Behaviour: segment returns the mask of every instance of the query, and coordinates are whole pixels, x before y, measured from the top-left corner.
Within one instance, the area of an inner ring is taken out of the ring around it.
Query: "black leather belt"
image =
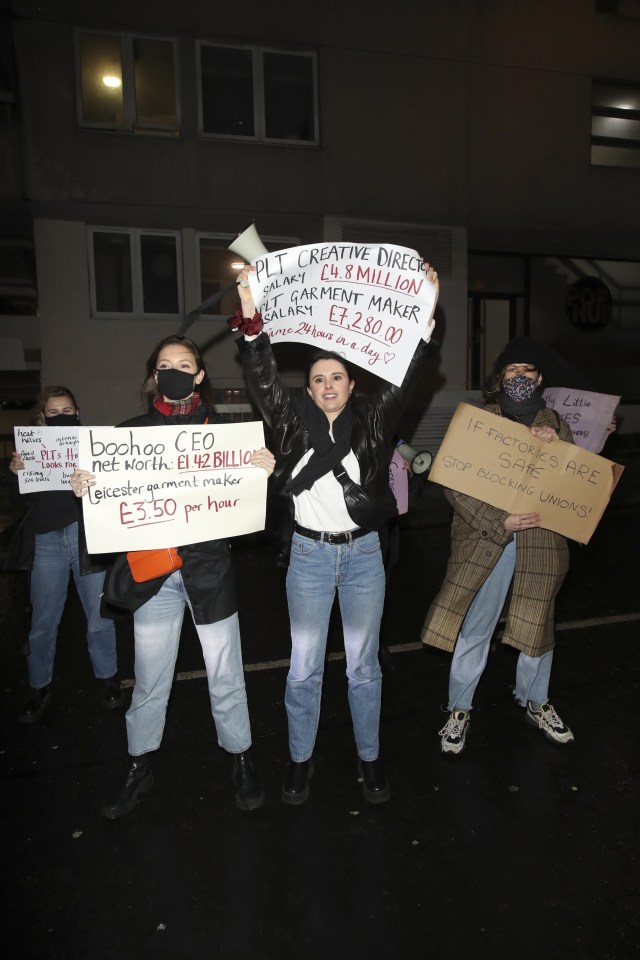
[[[295,523],[294,531],[307,538],[319,541],[323,541],[332,545],[337,545],[344,544],[363,536],[371,531],[360,528],[350,531],[335,533],[318,531],[307,528]]]

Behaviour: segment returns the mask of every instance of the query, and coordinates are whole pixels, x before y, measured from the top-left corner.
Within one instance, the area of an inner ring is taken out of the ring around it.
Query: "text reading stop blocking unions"
[[[190,487],[222,486],[232,488],[241,484],[242,476],[233,476],[232,470],[252,468],[252,450],[243,448],[227,449],[216,449],[215,433],[210,430],[200,431],[192,429],[177,432],[172,449],[162,442],[136,442],[132,430],[122,442],[101,442],[89,430],[89,445],[92,461],[91,469],[94,474],[137,471],[168,471],[189,476],[137,484],[128,478],[123,486],[104,488],[89,488],[89,499],[92,505],[105,500],[141,496],[141,500],[131,501],[120,499],[119,518],[122,526],[139,526],[169,522],[180,512],[184,512],[184,519],[188,522],[191,514],[203,510],[217,512],[238,506],[238,498],[224,498],[208,496],[205,503],[178,505],[173,498],[157,496],[159,492]],[[204,473],[213,474],[209,476],[197,476]]]

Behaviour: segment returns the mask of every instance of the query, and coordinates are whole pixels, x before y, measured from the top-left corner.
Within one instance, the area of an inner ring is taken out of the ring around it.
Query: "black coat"
[[[4,569],[30,571],[33,567],[35,552],[35,537],[34,520],[37,509],[43,498],[48,497],[49,491],[36,493],[18,494],[18,478],[11,472],[9,478],[9,490],[14,502],[27,510],[18,525],[9,545]],[[76,501],[78,526],[79,565],[81,575],[104,571],[108,561],[104,556],[91,556],[87,551],[82,512],[80,501]],[[73,495],[69,490],[69,496]]]
[[[227,618],[237,611],[236,591],[229,544],[223,540],[212,540],[183,546],[172,544],[166,546],[177,546],[183,562],[181,573],[193,610],[194,619],[197,624],[214,623]],[[104,616],[111,617],[120,615],[123,610],[134,612],[159,592],[169,574],[141,583],[134,581],[129,568],[125,552],[117,555],[106,575],[102,611]],[[153,408],[148,413],[121,423],[118,427],[141,427],[177,424],[193,424],[222,422],[202,404],[191,416],[166,417]]]
[[[271,432],[276,467],[270,481],[270,491],[273,495],[268,504],[268,528],[276,544],[279,565],[287,565],[294,519],[293,500],[283,489],[295,466],[311,446],[308,430],[296,412],[292,391],[281,383],[268,336],[263,333],[253,341],[242,338],[237,340],[249,392]],[[420,340],[401,386],[384,382],[380,390],[372,396],[354,396],[351,400],[356,421],[351,435],[351,446],[360,466],[360,486],[374,498],[385,504],[393,514],[393,496],[389,487],[389,463],[393,448],[393,439],[410,394],[418,379],[428,345]]]

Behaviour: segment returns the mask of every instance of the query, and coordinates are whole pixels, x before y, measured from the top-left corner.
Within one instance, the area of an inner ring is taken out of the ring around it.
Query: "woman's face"
[[[175,343],[163,347],[158,356],[155,371],[173,369],[179,370],[185,373],[193,374],[194,378],[191,393],[193,392],[193,388],[200,383],[204,377],[205,371],[203,370],[198,371],[198,365],[192,352],[185,346],[179,343]],[[157,371],[154,376],[157,383]]]
[[[541,376],[534,365],[526,363],[514,363],[506,366],[503,373],[503,383],[518,375],[525,375],[527,378],[541,382]]]
[[[318,407],[326,414],[331,423],[346,406],[354,386],[354,381],[350,380],[346,368],[338,361],[331,359],[322,359],[313,364],[310,371],[309,382],[307,389],[309,394]]]
[[[43,414],[46,419],[60,415],[76,415],[78,411],[70,396],[66,396],[52,397],[47,400],[43,410]]]

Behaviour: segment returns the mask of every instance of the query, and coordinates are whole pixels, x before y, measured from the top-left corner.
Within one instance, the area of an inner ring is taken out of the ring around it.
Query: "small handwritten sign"
[[[317,244],[291,248],[269,254],[254,260],[255,272],[250,274],[250,284],[255,303],[264,320],[264,329],[273,342],[289,341],[306,343],[344,355],[346,360],[371,371],[395,385],[401,384],[420,337],[425,333],[435,300],[435,288],[426,277],[422,257],[415,251],[407,248],[381,244],[375,245],[342,242]]]
[[[456,410],[429,475],[428,479],[512,513],[540,513],[542,526],[582,543],[588,543],[625,468],[573,444],[558,440],[549,443],[536,439],[527,427],[461,402]]]
[[[571,430],[576,444],[598,454],[602,449],[607,438],[609,426],[621,397],[601,393],[562,388],[546,388],[543,394],[546,404],[557,412],[567,423]]]
[[[89,553],[97,553],[152,549],[226,538],[264,529],[267,477],[266,471],[251,464],[253,450],[265,446],[262,422],[247,422],[238,424],[208,424],[197,426],[167,426],[130,428],[80,427],[80,467],[96,475],[96,483],[83,498],[84,521]]]
[[[19,490],[23,493],[69,489],[69,480],[78,463],[78,427],[67,427],[63,428],[42,426],[14,427],[16,451],[24,463],[24,468],[18,472]]]

